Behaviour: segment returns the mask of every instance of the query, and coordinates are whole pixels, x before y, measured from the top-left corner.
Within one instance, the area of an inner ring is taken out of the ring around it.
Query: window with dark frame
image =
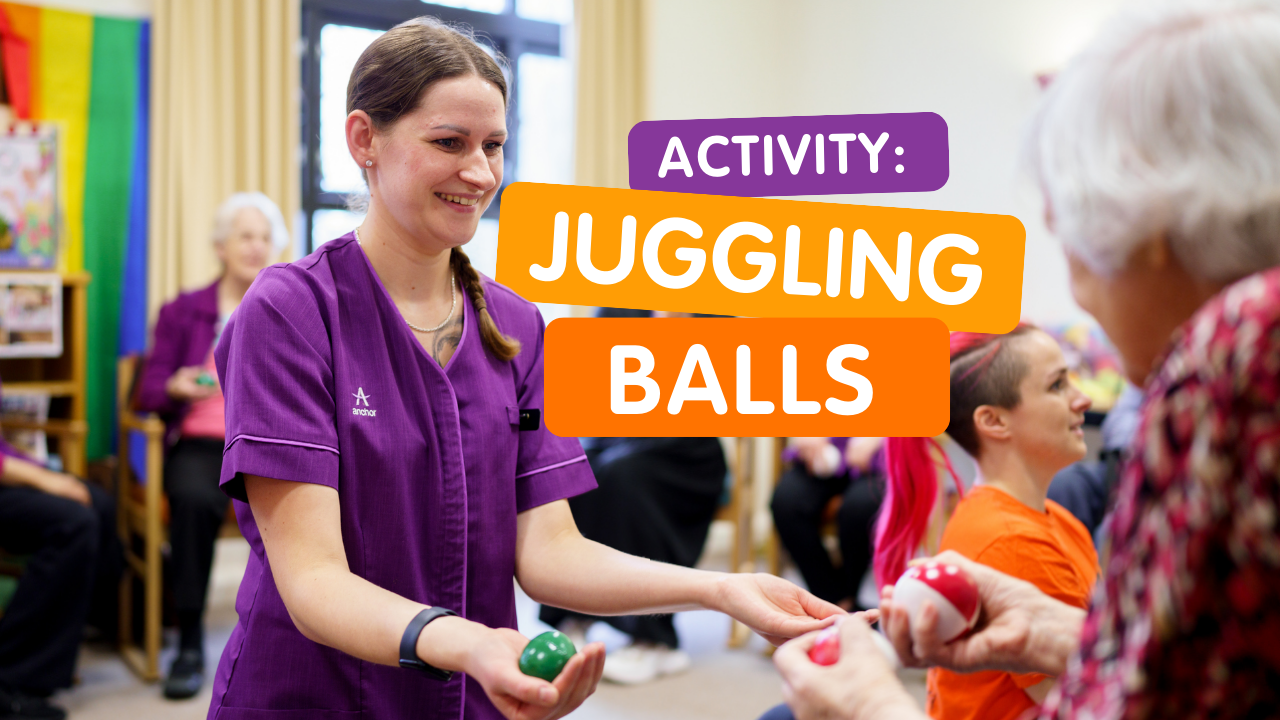
[[[302,0],[302,135],[304,146],[302,196],[304,250],[308,253],[327,240],[347,232],[358,223],[358,216],[347,211],[347,195],[365,190],[359,171],[340,140],[345,113],[345,91],[350,71],[361,52],[378,34],[408,19],[425,15],[472,27],[482,45],[505,56],[509,66],[508,140],[504,146],[504,186],[518,179],[570,182],[565,169],[558,173],[532,172],[532,166],[550,162],[566,166],[568,140],[557,136],[552,143],[520,131],[523,118],[532,130],[564,125],[555,132],[567,139],[568,112],[562,107],[571,105],[567,85],[571,83],[562,59],[562,24],[572,21],[572,0],[357,0]],[[540,87],[530,97],[547,94],[546,87],[563,98],[550,120],[541,113],[532,119],[521,107],[521,80]],[[501,191],[485,214],[482,223],[493,226],[499,214]],[[530,172],[523,172],[522,163],[530,165]],[[522,150],[522,141],[531,146]]]

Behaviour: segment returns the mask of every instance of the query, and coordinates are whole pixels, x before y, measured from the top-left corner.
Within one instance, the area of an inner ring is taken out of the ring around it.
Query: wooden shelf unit
[[[65,471],[84,477],[87,471],[86,452],[87,424],[86,420],[87,314],[87,289],[92,277],[87,271],[62,275],[62,313],[63,353],[58,357],[0,358],[0,377],[5,395],[42,393],[51,396],[49,419],[53,421],[46,430],[51,443],[51,452],[60,455]],[[7,269],[3,272],[23,272]]]

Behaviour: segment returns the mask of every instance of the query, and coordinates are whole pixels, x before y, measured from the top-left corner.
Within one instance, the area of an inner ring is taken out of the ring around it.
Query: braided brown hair
[[[473,267],[467,255],[459,248],[453,248],[450,262],[463,288],[470,298],[475,309],[478,320],[478,330],[486,348],[501,361],[510,361],[519,353],[521,346],[519,341],[503,334],[499,329],[488,311],[483,286],[483,280],[478,272]]]
[[[465,29],[448,26],[434,17],[424,16],[401,23],[376,39],[361,55],[353,69],[347,92],[347,113],[358,109],[367,112],[375,128],[384,130],[417,107],[428,87],[438,81],[473,74],[493,84],[501,92],[505,106],[508,99],[508,89],[499,58],[495,59],[476,43],[474,36]],[[501,333],[488,311],[482,277],[472,266],[468,257],[460,248],[454,248],[449,262],[476,310],[479,331],[486,348],[500,360],[509,361],[519,353],[520,342]]]

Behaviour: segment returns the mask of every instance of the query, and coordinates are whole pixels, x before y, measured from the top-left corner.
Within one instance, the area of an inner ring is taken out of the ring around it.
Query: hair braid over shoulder
[[[462,287],[469,297],[476,311],[479,332],[486,348],[502,361],[511,361],[520,351],[520,342],[504,335],[493,320],[488,310],[481,276],[472,266],[468,257],[460,248],[453,248],[450,261]]]

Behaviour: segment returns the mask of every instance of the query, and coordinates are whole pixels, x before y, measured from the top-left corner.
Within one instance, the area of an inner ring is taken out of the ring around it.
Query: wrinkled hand
[[[937,633],[938,609],[926,599],[916,617],[908,618],[906,610],[893,604],[893,586],[883,588],[881,599],[882,625],[905,666],[916,667],[936,665],[957,671],[1000,670],[1018,673],[1038,672],[1056,676],[1064,671],[1067,660],[1077,647],[1085,612],[1051,598],[1030,583],[1006,575],[949,550],[936,557],[937,561],[959,565],[970,574],[978,586],[981,610],[979,621],[972,633],[949,643],[942,642]]]
[[[215,395],[218,391],[217,385],[208,386],[198,384],[196,379],[206,372],[206,368],[193,366],[180,368],[167,380],[165,389],[167,394],[173,399],[186,402],[204,399]]]
[[[847,614],[842,609],[781,578],[764,573],[752,574],[737,573],[724,575],[718,582],[717,599],[713,604],[714,608],[742,622],[775,645],[808,632],[817,630],[831,624],[830,618]]]
[[[39,482],[38,489],[48,494],[68,499],[79,503],[87,507],[91,506],[92,500],[88,487],[76,477],[68,474],[52,472],[46,472]]]
[[[902,718],[923,717],[898,680],[889,662],[873,641],[868,622],[874,619],[874,614],[856,613],[840,620],[840,657],[836,664],[824,667],[811,662],[808,655],[816,641],[817,633],[810,633],[785,644],[774,654],[773,661],[783,677],[783,696],[798,720],[870,720],[874,718]]]
[[[518,665],[520,656],[529,640],[514,629],[497,628],[489,631],[470,653],[465,672],[478,681],[497,709],[509,720],[555,720],[573,711],[594,692],[602,673],[605,653],[603,643],[591,643],[580,649],[570,660],[553,683],[523,674]]]
[[[815,463],[819,462],[824,447],[831,444],[829,437],[797,437],[791,439],[791,446],[794,450],[797,458],[803,463],[809,472],[813,474]]]

